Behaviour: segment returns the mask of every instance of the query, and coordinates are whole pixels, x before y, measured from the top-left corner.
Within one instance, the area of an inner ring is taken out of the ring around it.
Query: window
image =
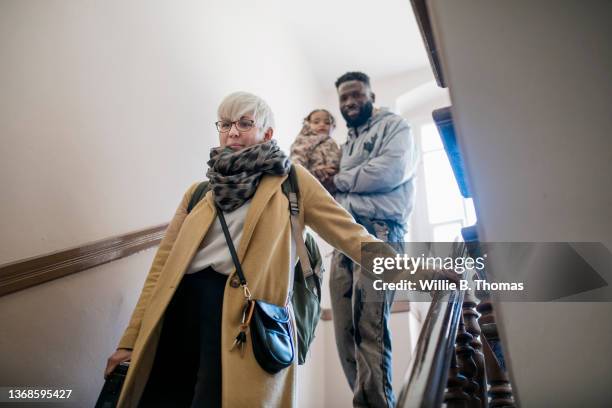
[[[424,178],[426,207],[427,217],[434,241],[453,241],[460,233],[462,227],[473,225],[476,221],[476,217],[472,199],[465,199],[461,195],[435,123],[428,123],[420,127],[420,140]]]

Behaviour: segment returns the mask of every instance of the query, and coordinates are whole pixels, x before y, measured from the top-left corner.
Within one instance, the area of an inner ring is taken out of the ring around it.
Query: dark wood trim
[[[431,22],[427,5],[427,0],[411,0],[412,7],[424,42],[429,60],[438,86],[445,88],[447,87],[443,73],[438,49],[435,42]]]
[[[0,265],[0,296],[4,295],[75,273],[79,272],[122,258],[151,247],[158,245],[164,234],[168,224],[160,225],[68,249],[48,254],[14,262]]]
[[[401,313],[410,311],[409,303],[405,302],[401,302],[397,301],[399,302],[394,302],[391,308],[391,313]],[[324,321],[330,321],[334,318],[332,316],[332,311],[329,307],[322,310],[320,319]]]

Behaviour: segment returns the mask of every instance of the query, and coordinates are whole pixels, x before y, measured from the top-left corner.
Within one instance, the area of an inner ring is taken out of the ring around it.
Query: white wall
[[[453,103],[454,120],[479,215],[479,233],[482,239],[491,241],[548,242],[600,242],[612,250],[612,191],[609,184],[612,171],[612,115],[612,83],[610,79],[612,27],[609,23],[612,3],[604,1],[579,2],[565,0],[500,2],[432,0],[430,4]],[[506,303],[497,304],[498,321],[520,406],[601,407],[610,405],[612,376],[610,345],[612,341],[611,306],[610,302],[536,303]],[[535,274],[555,286],[559,270],[540,268],[515,272]],[[609,286],[599,291],[609,300],[612,293]],[[612,270],[603,270],[605,280],[612,281]],[[492,261],[491,268],[504,267]],[[514,276],[503,276],[510,282]]]
[[[371,81],[372,88],[376,96],[376,105],[386,107],[397,113],[400,113],[400,98],[407,93],[413,91],[434,79],[430,66],[426,66],[411,71],[407,71],[400,74],[381,77],[373,77]]]
[[[277,115],[277,137],[285,149],[299,129],[305,111],[318,103],[318,88],[308,65],[281,23],[274,2],[258,4],[244,1],[209,2],[131,1],[14,1],[0,2],[0,136],[0,184],[3,190],[0,202],[0,264],[167,222],[187,186],[203,177],[209,149],[217,143],[214,125],[217,104],[226,93],[246,89],[265,97]],[[63,384],[74,389],[80,406],[92,406],[101,385],[105,359],[114,348],[132,310],[152,256],[152,250],[101,267],[0,298],[0,385],[27,385]]]
[[[103,371],[107,359],[121,336],[135,304],[147,270],[152,260],[154,250],[150,249],[139,254],[105,265],[8,295],[0,297],[0,319],[3,328],[0,334],[0,385],[7,386],[52,387],[73,390],[69,403],[54,406],[86,407],[93,406],[103,384]]]
[[[59,249],[166,221],[187,186],[203,176],[209,148],[217,143],[214,125],[217,106],[223,96],[234,90],[249,90],[264,96],[274,109],[278,120],[277,133],[281,146],[287,147],[299,127],[304,111],[316,104],[318,89],[306,63],[280,24],[271,3],[266,7],[242,1],[218,2],[185,2],[180,6],[168,1],[97,2],[47,1],[3,1],[0,17],[3,34],[0,39],[3,63],[0,67],[2,94],[1,126],[2,144],[0,182],[4,189],[1,207],[3,238],[0,247],[0,262]]]

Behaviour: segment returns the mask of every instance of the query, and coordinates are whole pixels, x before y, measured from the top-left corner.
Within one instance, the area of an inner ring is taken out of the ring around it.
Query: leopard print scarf
[[[230,212],[238,208],[254,195],[261,179],[266,174],[280,176],[288,173],[291,163],[287,156],[277,145],[275,140],[253,145],[238,151],[223,147],[211,148],[207,174],[216,204],[224,211]]]

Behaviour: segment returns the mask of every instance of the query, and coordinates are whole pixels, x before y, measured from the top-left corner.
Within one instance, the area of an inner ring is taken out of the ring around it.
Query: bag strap
[[[299,190],[297,176],[294,165],[291,165],[288,176],[282,186],[283,192],[287,197],[289,201],[290,219],[293,238],[296,243],[296,249],[302,271],[305,279],[311,276],[315,273],[311,265],[306,245],[303,236],[303,229],[299,222]]]
[[[219,206],[215,203],[217,213],[228,247],[240,281],[240,285],[244,288],[245,292],[245,297],[250,298],[250,292],[248,291],[247,282],[240,263],[232,240],[223,212]]]
[[[288,177],[282,185],[283,193],[288,197],[290,214],[291,230],[293,238],[296,243],[296,249],[302,271],[305,279],[317,273],[312,268],[303,236],[303,230],[298,220],[299,210],[299,190],[297,182],[297,175],[295,171],[295,167],[291,165]],[[245,289],[245,297],[250,297],[250,293],[247,286],[247,281],[242,269],[223,213],[223,212],[215,202],[217,214],[234,264],[239,278],[241,286]],[[209,182],[202,182],[197,188],[190,201],[190,205],[197,193],[201,196],[203,191],[207,186],[202,187],[202,185]]]

